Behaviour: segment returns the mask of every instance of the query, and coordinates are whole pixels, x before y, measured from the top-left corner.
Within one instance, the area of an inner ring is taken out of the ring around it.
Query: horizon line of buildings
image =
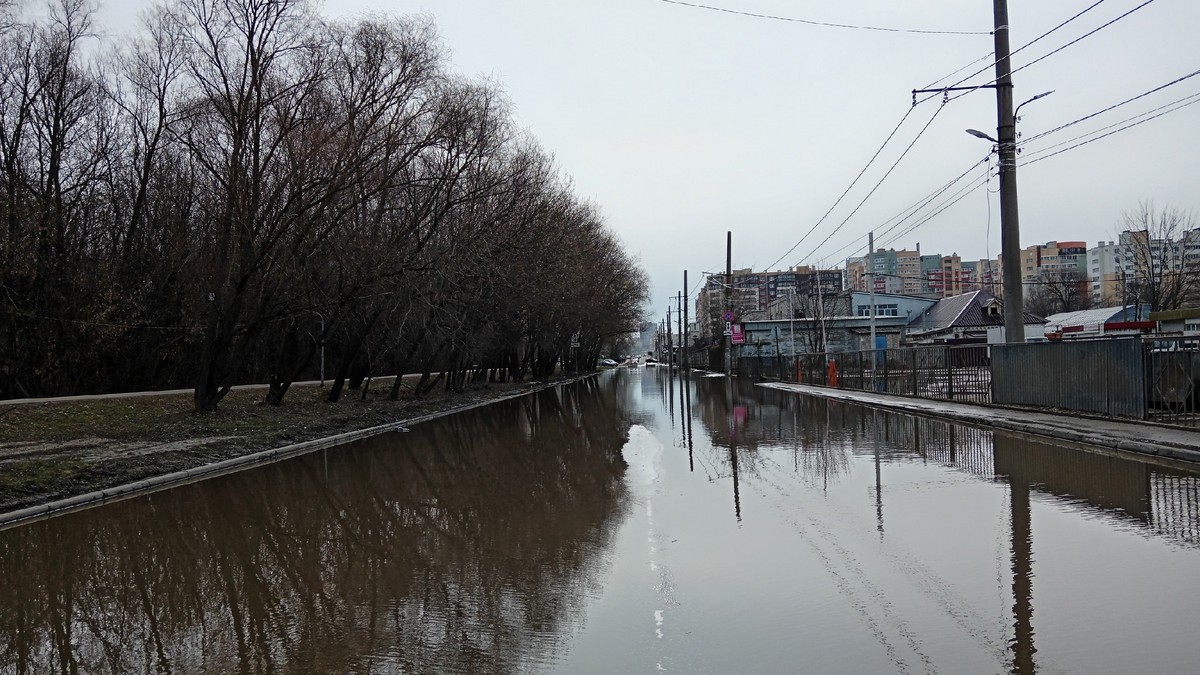
[[[890,248],[848,259],[844,268],[820,269],[805,265],[774,271],[757,272],[750,268],[733,270],[728,283],[724,274],[710,274],[695,300],[695,316],[717,330],[729,311],[736,322],[749,313],[762,312],[781,298],[833,296],[844,291],[874,292],[931,299],[954,297],[975,290],[984,290],[1003,300],[1003,255],[992,259],[964,260],[955,252],[950,255],[922,253],[919,242],[914,250]],[[1124,305],[1139,301],[1139,284],[1148,283],[1153,276],[1164,274],[1200,274],[1200,228],[1156,238],[1146,230],[1121,232],[1115,241],[1101,241],[1092,248],[1083,241],[1051,241],[1026,247],[1021,252],[1022,280],[1027,296],[1047,285],[1059,284],[1096,306]]]

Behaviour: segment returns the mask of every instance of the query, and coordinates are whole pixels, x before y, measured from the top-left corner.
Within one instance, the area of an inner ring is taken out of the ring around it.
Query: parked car
[[[608,358],[604,358],[599,361],[599,365],[602,367],[615,367],[619,364],[616,361]]]

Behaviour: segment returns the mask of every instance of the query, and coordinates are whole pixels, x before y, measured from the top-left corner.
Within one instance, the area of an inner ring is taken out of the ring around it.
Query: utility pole
[[[871,351],[871,370],[874,371],[875,363],[876,335],[876,307],[875,288],[873,232],[869,232],[869,239],[868,268],[868,278],[870,298],[870,343],[869,348]]]
[[[671,307],[668,306],[666,318],[667,344],[667,357],[666,361],[669,370],[673,360],[673,341],[672,330]]]
[[[1005,335],[1007,343],[1024,343],[1023,304],[1023,285],[1021,265],[1016,168],[1016,143],[1010,51],[1010,35],[1007,0],[994,0],[994,39],[996,63],[997,131],[999,166],[1001,232]]]
[[[683,302],[683,323],[684,327],[683,352],[683,365],[686,370],[690,370],[690,328],[688,306],[688,295],[689,291],[688,280],[688,273],[684,269]]]
[[[732,305],[731,301],[732,285],[731,246],[731,231],[727,231],[727,246],[726,267],[725,284],[724,288],[725,296],[725,310],[726,316],[732,316]],[[725,374],[729,377],[732,373],[732,335],[726,335],[724,338],[725,350]]]
[[[681,372],[684,367],[684,346],[686,342],[684,335],[683,306],[682,292],[677,292],[677,315],[679,343],[678,360]]]

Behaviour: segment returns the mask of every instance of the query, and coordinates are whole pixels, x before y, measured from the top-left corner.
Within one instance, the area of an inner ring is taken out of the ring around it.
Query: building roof
[[[1047,324],[1063,327],[1077,326],[1101,325],[1113,321],[1123,321],[1128,309],[1132,311],[1136,307],[1132,305],[1128,307],[1116,307],[1100,308],[1060,313],[1046,317]]]
[[[1200,318],[1200,309],[1191,308],[1172,310],[1154,312],[1149,314],[1149,320],[1166,321],[1175,321],[1196,318]]]
[[[909,325],[910,333],[940,331],[953,328],[1000,326],[1004,325],[1004,314],[989,315],[984,308],[993,301],[1002,302],[988,291],[978,290],[967,293],[938,300],[926,313],[916,318]],[[1024,325],[1046,323],[1043,318],[1028,312],[1024,312]]]

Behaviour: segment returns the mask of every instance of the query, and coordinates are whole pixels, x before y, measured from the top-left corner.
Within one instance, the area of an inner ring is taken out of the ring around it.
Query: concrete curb
[[[0,531],[60,515],[209,479],[268,464],[393,431],[407,431],[407,427],[451,415],[518,398],[564,384],[569,384],[597,375],[591,374],[574,379],[545,384],[523,391],[505,395],[497,398],[456,407],[422,416],[280,447],[157,476],[113,487],[0,514]]]
[[[937,401],[935,405],[924,406],[917,400],[879,394],[860,397],[851,392],[783,383],[764,383],[759,386],[857,404],[868,407],[948,420],[976,427],[991,428],[1131,453],[1200,464],[1200,432],[1192,444],[1175,442],[1161,438],[1147,437],[1145,427],[1129,423],[1129,433],[1117,436],[1098,430],[1075,429],[1064,425],[1072,422],[1085,424],[1093,420],[1060,415],[1062,424],[1036,419],[1017,419],[1023,412],[1009,408],[981,407],[997,415],[981,415],[977,405],[971,405],[975,410],[952,410],[949,402]],[[1053,413],[1035,413],[1044,416]]]

